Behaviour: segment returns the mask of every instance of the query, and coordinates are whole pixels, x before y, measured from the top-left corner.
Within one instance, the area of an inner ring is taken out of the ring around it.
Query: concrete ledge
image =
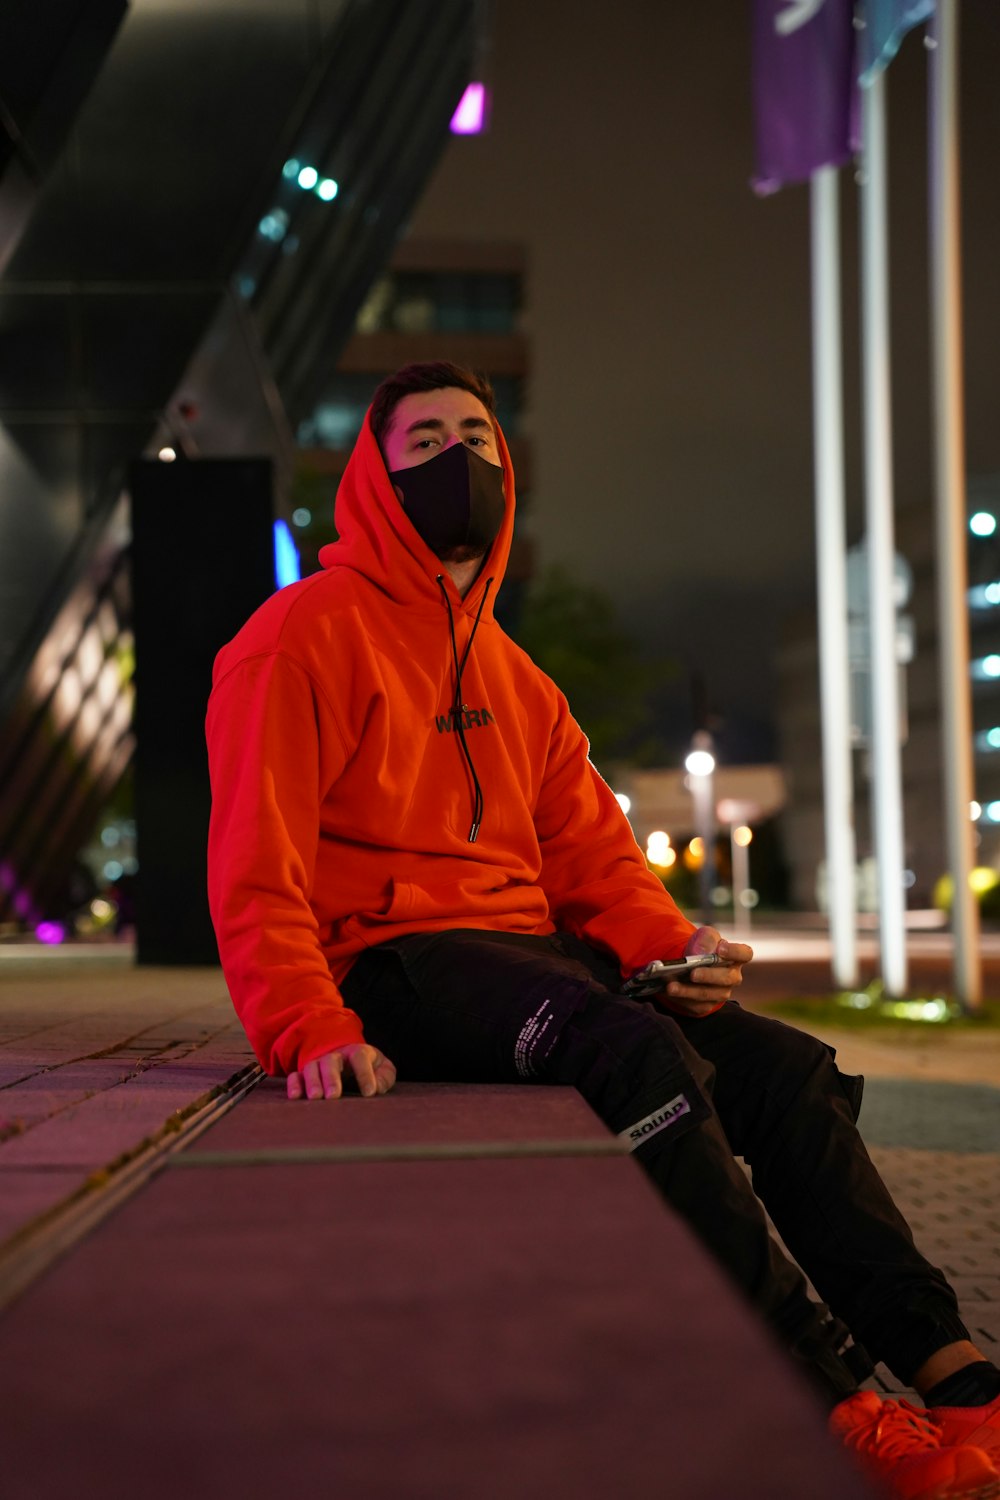
[[[755,1500],[860,1500],[871,1492],[826,1434],[823,1416],[751,1314],[628,1157],[520,1155],[529,1142],[599,1144],[606,1131],[571,1089],[402,1085],[386,1099],[291,1105],[276,1084],[264,1083],[202,1137],[196,1149],[225,1156],[255,1150],[403,1143],[428,1149],[500,1139],[510,1150],[502,1159],[224,1166],[163,1172],[18,1301],[0,1324],[0,1398],[8,1415],[4,1500],[45,1500],[73,1492],[132,1500],[138,1483],[148,1500],[284,1493],[289,1485],[349,1491],[370,1500],[568,1500],[675,1493],[704,1500],[735,1494]]]

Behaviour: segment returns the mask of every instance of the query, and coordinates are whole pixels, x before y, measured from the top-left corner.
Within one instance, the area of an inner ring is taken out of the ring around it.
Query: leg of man
[[[634,1154],[666,1197],[702,1238],[831,1403],[857,1389],[857,1364],[841,1356],[849,1334],[809,1298],[804,1279],[771,1238],[761,1206],[737,1163],[710,1101],[714,1070],[686,1041],[673,1021],[653,1007],[612,992],[601,983],[602,960],[585,963],[588,953],[573,941],[465,931],[409,937],[370,951],[355,966],[344,985],[345,1000],[361,1015],[368,1038],[392,1057],[402,1078],[553,1082],[574,1085]]]
[[[911,1383],[915,1373],[935,1351],[970,1336],[958,1313],[957,1298],[942,1273],[919,1254],[909,1229],[872,1162],[855,1125],[855,1104],[827,1046],[807,1034],[731,1003],[705,1019],[678,1018],[678,1024],[693,1047],[716,1068],[715,1106],[734,1152],[747,1161],[755,1188],[787,1245],[823,1297],[876,1359],[883,1359],[903,1383]]]
[[[994,1441],[993,1419],[963,1410],[953,1438],[937,1412],[927,1421],[917,1411],[856,1390],[862,1349],[844,1350],[849,1330],[809,1299],[802,1275],[771,1239],[759,1201],[739,1167],[711,1099],[716,1067],[700,1050],[692,1047],[678,1024],[653,1006],[635,1004],[616,992],[619,977],[608,959],[570,937],[535,938],[467,931],[421,935],[371,950],[358,961],[343,988],[348,1001],[362,1016],[369,1039],[393,1057],[403,1077],[572,1083],[619,1136],[757,1306],[817,1390],[834,1409],[830,1427],[901,1500],[1000,1495],[1000,1476],[983,1449]],[[781,1171],[756,1136],[751,1155],[766,1180]]]

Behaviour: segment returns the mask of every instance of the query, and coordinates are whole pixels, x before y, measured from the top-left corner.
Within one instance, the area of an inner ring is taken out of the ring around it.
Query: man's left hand
[[[668,984],[660,1002],[667,1008],[694,1017],[704,1017],[716,1010],[731,997],[732,990],[742,982],[742,967],[754,957],[750,945],[724,940],[716,929],[704,925],[693,933],[685,949],[685,955],[715,953],[721,961],[717,964],[694,969],[684,981],[673,980]]]

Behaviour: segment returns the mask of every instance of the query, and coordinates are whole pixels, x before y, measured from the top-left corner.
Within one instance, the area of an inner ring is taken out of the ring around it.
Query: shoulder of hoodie
[[[355,576],[347,569],[328,570],[323,569],[276,591],[258,607],[237,633],[218,653],[215,670],[216,681],[249,658],[275,653],[285,655],[307,668],[316,656],[318,648],[316,627],[319,621],[351,611],[359,602]]]
[[[368,580],[351,568],[325,568],[279,590],[262,603],[228,644],[222,647],[217,657],[214,676],[216,685],[243,662],[270,654],[286,656],[309,672],[321,654],[323,667],[328,668],[331,639],[327,636],[320,648],[316,627],[319,620],[358,612],[359,625],[363,628],[365,600],[371,586]],[[521,695],[535,695],[545,700],[556,714],[570,712],[562,690],[507,633],[492,617],[483,633],[483,644],[491,637]],[[328,672],[319,669],[324,679]]]

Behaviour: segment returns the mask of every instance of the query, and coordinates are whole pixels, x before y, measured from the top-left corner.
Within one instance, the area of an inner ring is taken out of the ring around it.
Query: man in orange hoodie
[[[1000,1416],[1000,1375],[970,1343],[950,1285],[919,1253],[855,1131],[861,1081],[842,1077],[828,1048],[801,1032],[744,1011],[730,998],[752,951],[686,919],[647,867],[615,798],[588,759],[588,745],[561,692],[502,631],[491,610],[510,550],[515,504],[513,471],[488,384],[467,370],[439,363],[409,366],[379,386],[336,496],[337,542],[321,551],[322,571],[273,595],[218,655],[207,726],[213,793],[208,889],[224,970],[236,1008],[264,1068],[286,1076],[289,1099],[336,1099],[347,1078],[367,1097],[387,1094],[397,1077],[574,1084],[718,1257],[836,1409],[836,1430],[883,1469],[906,1431],[892,1480],[899,1495],[961,1495],[1000,1479],[982,1448]],[[856,1390],[871,1366],[862,1344],[946,1413],[929,1423]],[[759,1198],[836,1316],[810,1302],[802,1275],[770,1238]],[[715,960],[676,977],[645,980],[648,965],[689,956]],[[753,1162],[755,1196],[733,1154]]]

